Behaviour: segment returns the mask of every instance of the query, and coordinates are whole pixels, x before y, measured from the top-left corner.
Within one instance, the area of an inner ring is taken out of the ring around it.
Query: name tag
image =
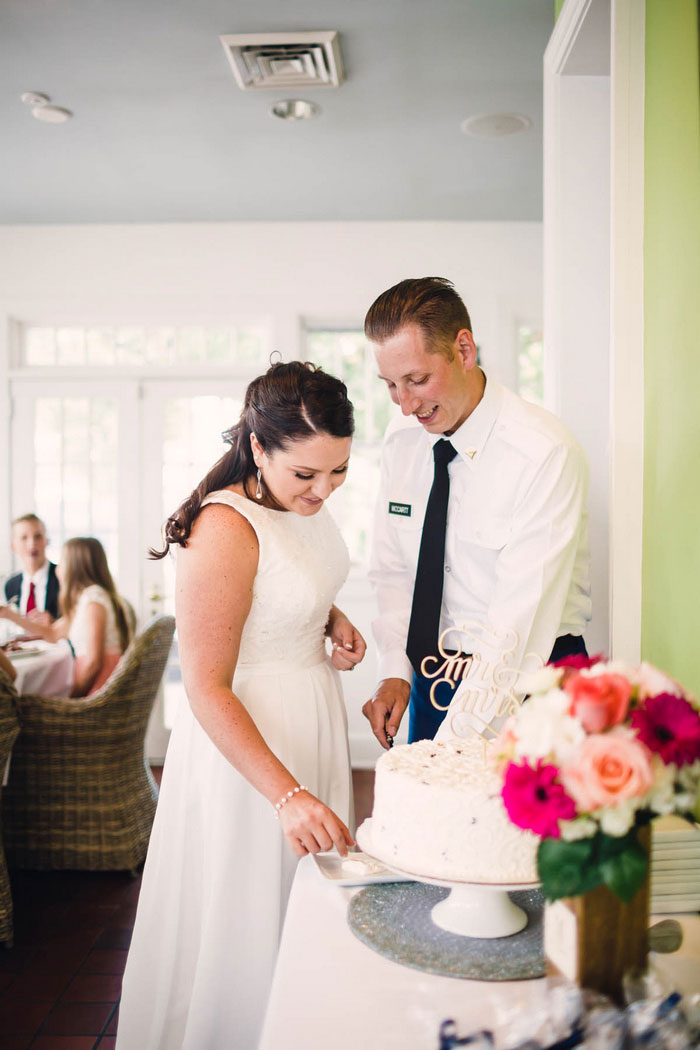
[[[408,504],[389,502],[389,513],[397,515],[411,517],[411,505]]]

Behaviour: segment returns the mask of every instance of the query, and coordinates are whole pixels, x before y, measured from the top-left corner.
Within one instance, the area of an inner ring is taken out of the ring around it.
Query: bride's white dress
[[[284,912],[296,863],[271,806],[222,756],[184,703],[170,740],[123,987],[116,1050],[253,1050],[257,1045],[273,971]],[[269,747],[299,781],[333,809],[352,828],[352,802],[346,714],[338,676],[325,653],[324,632],[330,607],[348,572],[348,551],[326,507],[312,517],[270,510],[225,489],[203,501],[229,504],[246,517],[256,531],[260,555],[251,610],[243,632],[233,689],[249,711]]]

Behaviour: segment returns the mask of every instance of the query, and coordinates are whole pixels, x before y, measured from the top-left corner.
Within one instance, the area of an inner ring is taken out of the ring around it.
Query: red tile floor
[[[106,1050],[115,1047],[117,1014],[122,980],[141,881],[123,872],[42,872],[12,871],[15,935],[12,949],[0,947],[0,1050]],[[373,772],[353,771],[356,820],[359,824],[372,810]]]

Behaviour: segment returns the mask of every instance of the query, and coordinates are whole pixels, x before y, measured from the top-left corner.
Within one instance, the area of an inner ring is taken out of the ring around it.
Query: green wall
[[[700,117],[698,52],[698,12],[696,0],[646,0],[644,291],[644,386],[645,390],[644,461],[642,654],[700,695]]]

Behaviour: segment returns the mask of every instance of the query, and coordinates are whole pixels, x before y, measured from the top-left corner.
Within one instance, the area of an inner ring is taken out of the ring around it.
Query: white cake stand
[[[417,881],[449,888],[450,894],[431,909],[431,918],[437,926],[449,932],[468,937],[491,939],[511,936],[523,930],[528,922],[527,913],[515,904],[508,895],[508,891],[535,889],[539,882],[502,884],[489,884],[437,878],[399,868],[388,858],[375,850],[372,843],[371,818],[358,827],[356,838],[363,852],[394,872]]]

